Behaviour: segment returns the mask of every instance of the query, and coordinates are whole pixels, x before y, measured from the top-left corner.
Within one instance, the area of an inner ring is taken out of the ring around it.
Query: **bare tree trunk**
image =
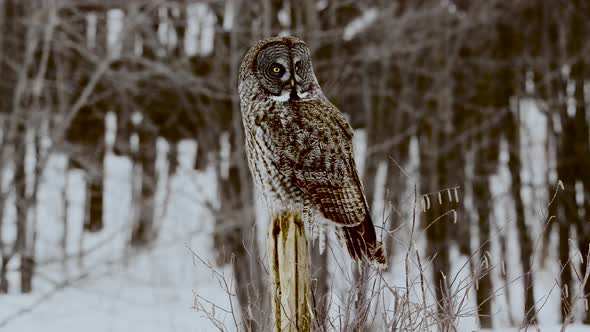
[[[509,111],[511,98],[515,92],[516,80],[514,72],[519,70],[503,64],[510,61],[519,45],[515,43],[515,34],[511,27],[501,23],[496,23],[495,30],[497,34],[491,60],[496,61],[491,69],[483,67],[474,75],[482,77],[476,78],[484,81],[478,85],[476,105],[480,113],[474,125],[484,127],[489,120],[484,111],[489,106],[501,112],[507,112],[510,125],[506,126],[510,156],[510,168],[513,179],[513,192],[516,208],[517,219],[521,220],[524,226],[524,211],[520,194],[520,181],[520,150],[519,127]],[[498,171],[501,134],[501,123],[478,136],[478,148],[475,161],[474,198],[478,213],[479,243],[479,271],[476,277],[477,304],[480,309],[479,316],[480,326],[484,328],[492,328],[492,305],[494,289],[490,272],[491,267],[490,256],[491,247],[492,203],[492,196],[490,182],[490,176]],[[529,237],[528,242],[520,242],[524,252],[532,250]],[[530,261],[522,262],[523,266],[529,264],[525,271],[525,280],[529,277]]]
[[[558,217],[558,208],[559,202],[556,200],[548,205],[547,212],[546,223],[542,237],[542,241],[540,251],[540,264],[541,268],[545,268],[549,254],[549,250],[551,246],[551,237],[555,230],[555,224],[560,220],[554,218]],[[557,158],[558,154],[557,152],[552,156],[550,155],[552,151],[551,146],[554,142],[558,140],[557,135],[555,135],[555,129],[552,116],[547,116],[547,129],[546,133],[547,137],[547,141],[545,149],[548,158]],[[557,180],[551,179],[551,173],[554,171],[550,168],[547,168],[545,172],[546,184],[546,192],[550,202],[556,193],[556,188]],[[561,191],[559,189],[557,195],[561,195]],[[547,98],[540,97],[543,99],[547,100]],[[553,144],[556,146],[559,144],[555,143]]]
[[[580,270],[583,274],[588,268],[588,257],[590,257],[590,223],[588,222],[590,218],[590,172],[588,171],[590,168],[590,144],[588,141],[588,137],[590,137],[590,131],[586,122],[579,118],[576,122],[582,126],[581,138],[586,137],[585,151],[578,156],[581,160],[578,171],[584,188],[584,199],[583,206],[584,215],[578,217],[576,224],[577,228],[578,246],[583,258],[580,264]],[[590,311],[586,310],[585,316],[582,320],[584,324],[590,324]],[[584,289],[583,293],[587,295],[590,294],[590,282],[588,282],[584,285]],[[581,111],[578,113],[584,115]],[[586,108],[586,112],[588,112],[588,108]],[[581,87],[582,85],[577,86]]]
[[[10,257],[5,256],[3,252],[0,268],[0,294],[4,294],[8,293],[9,285],[7,277],[9,258]]]
[[[466,164],[467,158],[466,156],[470,148],[471,141],[460,142],[459,144],[448,152],[448,173],[449,179],[447,188],[453,188],[458,187],[458,196],[449,202],[450,206],[456,210],[457,216],[457,222],[453,227],[453,231],[450,235],[453,242],[457,244],[460,254],[469,257],[473,254],[471,247],[471,228],[472,222],[469,217],[465,203],[463,205],[465,189],[464,187],[467,183]],[[457,133],[468,130],[467,125],[468,121],[473,119],[474,112],[469,113],[463,105],[459,106],[457,102],[453,101],[452,121],[453,133],[449,133],[448,137],[451,139]],[[457,96],[457,91],[452,91],[454,99],[464,97],[462,96]],[[470,84],[468,79],[465,83],[457,83],[455,85]],[[479,167],[475,166],[475,172],[478,172]],[[476,151],[475,156],[480,152]]]
[[[169,150],[167,155],[168,159],[168,174],[172,175],[176,174],[178,167],[179,163],[178,156],[178,142],[169,142]]]
[[[5,162],[0,160],[0,172],[2,172],[2,175],[0,175],[0,252],[1,256],[0,267],[0,294],[8,293],[9,285],[7,277],[8,268],[8,264],[11,258],[11,254],[8,249],[6,244],[3,240],[4,212],[5,206],[5,202],[6,194],[4,188],[4,175],[3,177]],[[6,130],[7,128],[5,120],[2,123],[2,145],[6,144]],[[0,152],[6,152],[2,148]],[[0,158],[5,159],[3,154]]]
[[[450,281],[447,277],[450,270],[450,260],[449,251],[451,239],[449,228],[449,223],[453,216],[448,213],[453,208],[438,196],[439,192],[450,187],[451,173],[462,170],[451,169],[452,164],[442,142],[451,142],[453,125],[452,121],[453,103],[452,86],[448,83],[452,79],[448,57],[451,53],[445,42],[433,47],[434,53],[419,60],[418,64],[433,71],[431,75],[419,75],[416,83],[420,98],[428,97],[423,100],[418,99],[414,101],[424,113],[422,114],[419,134],[420,161],[419,172],[421,181],[420,189],[431,203],[425,205],[422,225],[425,229],[427,240],[426,253],[432,260],[432,277],[437,304],[437,314],[440,319],[438,328],[442,330],[448,330],[455,324],[454,317],[447,317],[453,309],[453,305],[450,290]],[[443,21],[442,25],[446,28]]]
[[[47,134],[44,130],[45,115],[42,110],[38,107],[33,111],[38,112],[33,120],[33,124],[36,129],[34,130],[32,143],[34,149],[35,165],[32,176],[32,189],[28,199],[30,219],[30,229],[29,231],[27,245],[24,251],[24,256],[21,260],[21,267],[26,261],[25,274],[26,277],[23,283],[26,287],[27,292],[32,291],[32,281],[35,271],[36,264],[35,255],[37,240],[38,214],[37,212],[39,188],[42,180],[45,160],[48,157],[42,147],[43,136]]]
[[[27,144],[25,119],[19,119],[15,136],[15,161],[14,165],[15,169],[14,178],[15,197],[17,225],[17,236],[15,244],[16,250],[20,258],[20,272],[21,292],[26,293],[31,292],[32,262],[28,259],[26,250],[29,245],[29,218],[28,200],[26,188],[27,187],[26,164],[26,152]]]
[[[565,109],[567,106],[563,104],[561,112],[561,120],[563,128],[562,139],[558,153],[558,165],[557,170],[559,178],[563,183],[565,189],[558,197],[558,203],[557,220],[559,228],[559,257],[561,272],[560,276],[561,282],[561,297],[562,321],[570,314],[571,309],[571,300],[566,294],[572,291],[572,263],[570,259],[571,246],[570,248],[571,229],[572,225],[579,220],[578,207],[576,200],[576,162],[577,156],[575,147],[578,143],[576,139],[576,126],[575,119],[569,118]]]
[[[204,171],[207,166],[209,165],[211,161],[209,157],[212,149],[214,152],[219,150],[208,146],[208,145],[204,137],[201,139],[197,139],[197,149],[194,163],[193,167],[195,170]]]
[[[428,227],[426,230],[427,242],[426,255],[432,259],[432,278],[437,304],[438,315],[442,317],[450,308],[448,289],[449,284],[446,277],[449,270],[449,259],[447,229],[447,218],[443,217],[444,212],[441,205],[440,206],[432,196],[428,196],[432,203],[429,208],[426,208],[423,219],[423,227]],[[439,187],[441,182],[439,176],[444,170],[438,157],[437,144],[441,136],[437,128],[433,126],[428,133],[424,132],[420,138],[420,166],[421,192],[433,192],[443,189]]]
[[[5,205],[6,201],[7,193],[4,189],[4,179],[5,161],[6,157],[4,155],[0,155],[0,219],[0,271],[0,294],[4,294],[8,292],[9,286],[7,276],[8,264],[11,258],[7,244],[4,241],[3,233]],[[3,147],[7,143],[6,140],[7,122],[3,117],[0,126],[1,124],[2,138],[1,143]],[[1,147],[0,153],[6,153],[5,149]],[[0,89],[0,96],[2,95],[2,91]],[[2,33],[0,28],[0,30],[0,36]],[[3,22],[0,19],[0,24]],[[0,57],[2,53],[0,50]],[[0,10],[0,16],[1,14],[1,8]]]
[[[582,68],[574,68],[572,74],[576,80],[576,92],[575,96],[576,102],[576,113],[574,118],[576,137],[572,144],[574,144],[575,154],[578,160],[576,170],[577,176],[577,180],[581,182],[584,193],[584,200],[580,206],[576,206],[581,213],[575,217],[576,223],[578,248],[583,258],[580,263],[580,271],[585,274],[588,264],[588,259],[590,252],[590,227],[589,223],[590,211],[590,137],[590,132],[586,112],[586,105],[583,92],[584,82],[584,78],[576,71]],[[590,294],[590,281],[584,284],[584,294]],[[586,310],[586,314],[583,320],[586,324],[590,324],[590,311]]]
[[[549,81],[550,91],[549,98],[551,104],[555,105],[551,114],[559,116],[561,127],[561,133],[557,137],[556,148],[557,172],[558,179],[562,181],[565,190],[557,195],[556,210],[558,233],[558,242],[559,260],[561,272],[559,277],[560,283],[561,317],[563,322],[571,310],[571,299],[565,295],[572,291],[572,268],[570,260],[570,237],[571,227],[578,218],[575,189],[576,179],[576,153],[575,149],[576,141],[576,127],[575,120],[570,118],[568,114],[568,101],[561,96],[566,95],[567,86],[567,78],[563,78],[559,75],[551,78],[552,73],[560,73],[567,51],[565,46],[566,30],[563,24],[557,22],[553,12],[554,8],[549,3],[545,3],[544,10],[548,40],[546,40],[548,51],[545,55],[549,64],[547,73],[544,73]]]
[[[572,143],[575,151],[573,155],[577,157],[576,174],[577,180],[580,181],[583,188],[584,200],[578,208],[581,213],[577,216],[576,221],[578,248],[583,258],[580,264],[580,270],[584,274],[588,266],[588,258],[590,254],[590,132],[590,122],[588,103],[590,100],[586,100],[584,88],[588,84],[588,78],[590,75],[590,70],[584,56],[580,56],[579,60],[574,63],[571,69],[571,77],[575,84],[574,100],[576,109],[573,121],[575,128],[575,137]],[[568,51],[571,56],[577,56],[583,52],[584,46],[587,41],[585,37],[590,31],[586,18],[580,12],[572,11],[571,14],[569,34],[569,47]],[[585,315],[583,321],[586,324],[590,324],[590,311],[585,309]],[[590,282],[586,282],[583,293],[587,295],[587,302],[590,291]],[[575,8],[580,8],[583,3],[579,1],[573,1]],[[583,278],[581,275],[577,278]]]
[[[29,249],[32,245],[31,228],[29,217],[30,208],[30,201],[27,192],[27,181],[31,180],[27,174],[26,156],[29,143],[27,139],[27,123],[32,118],[30,106],[24,99],[28,74],[27,70],[33,61],[34,43],[34,33],[22,26],[22,21],[27,15],[27,2],[13,3],[16,27],[26,32],[23,37],[24,43],[21,55],[23,59],[22,67],[19,66],[12,101],[12,110],[13,114],[11,126],[14,130],[9,130],[9,137],[14,148],[14,176],[13,180],[15,196],[17,232],[16,240],[14,244],[14,252],[18,254],[20,259],[20,280],[21,292],[28,293],[32,290],[33,263]]]
[[[135,247],[143,247],[151,244],[156,237],[154,225],[155,196],[157,180],[156,159],[156,143],[157,137],[145,126],[150,126],[142,123],[139,129],[139,148],[137,160],[141,166],[141,173],[140,206],[137,218],[133,227],[131,235],[130,244]]]
[[[492,196],[490,191],[489,174],[484,172],[476,175],[473,181],[473,194],[478,213],[479,247],[479,270],[475,276],[477,302],[479,310],[479,322],[481,328],[492,328],[492,309],[493,293],[491,277],[489,273],[490,266],[489,257],[491,247],[490,236],[491,212]],[[486,152],[481,150],[476,153],[475,169],[480,170],[485,170],[489,165],[489,161],[485,156]]]
[[[103,217],[104,171],[105,141],[105,117],[110,107],[103,100],[90,104],[84,105],[72,120],[71,124],[66,130],[65,140],[74,147],[70,165],[85,172],[86,180],[86,197],[83,230],[90,232],[97,232],[103,229],[104,225]],[[87,28],[85,19],[92,9],[81,6],[72,6],[65,11],[65,19],[70,26],[71,32],[83,43],[87,43]],[[67,59],[73,67],[81,71],[77,73],[82,76],[81,82],[87,83],[91,74],[84,67],[86,59],[80,58],[75,54],[71,54]],[[98,94],[108,90],[103,86],[95,88]],[[76,93],[80,93],[86,84],[76,87]],[[100,40],[100,46],[107,41]],[[98,53],[97,48],[91,50]],[[99,16],[104,13],[98,13]]]
[[[69,200],[68,196],[69,178],[69,168],[67,165],[68,161],[67,161],[63,171],[64,171],[63,178],[64,176],[64,184],[60,194],[62,202],[62,233],[60,238],[61,260],[62,268],[64,272],[64,276],[68,277],[68,266],[67,262],[68,258],[68,248],[69,226]]]
[[[130,146],[130,139],[133,134],[133,125],[131,119],[131,111],[127,108],[123,108],[118,110],[116,114],[116,119],[117,123],[116,128],[116,135],[115,140],[113,144],[113,153],[118,156],[130,156],[132,153]]]
[[[92,169],[87,171],[87,182],[86,186],[87,190],[87,216],[85,220],[84,229],[90,232],[98,232],[104,227],[103,220],[103,203],[104,187],[103,183],[104,179],[104,149],[101,149],[97,156],[98,169],[102,171],[97,172]]]
[[[510,156],[508,164],[512,179],[512,187],[511,185],[512,196],[514,200],[516,216],[516,221],[520,246],[520,258],[523,270],[525,306],[525,323],[532,324],[536,322],[536,315],[534,289],[533,271],[531,269],[532,264],[533,250],[531,238],[525,219],[525,214],[524,205],[522,197],[522,182],[520,176],[521,169],[520,134],[517,119],[519,119],[519,108],[516,114],[511,113],[507,114],[505,126],[507,134],[508,145],[510,146]]]
[[[16,131],[20,121],[24,118],[23,114],[14,115],[16,107],[21,101],[16,101],[17,97],[16,88],[19,81],[19,69],[9,65],[8,60],[16,61],[15,65],[20,66],[25,54],[26,29],[22,25],[20,21],[24,16],[24,6],[16,1],[2,1],[0,5],[0,14],[2,18],[0,29],[0,71],[3,81],[9,84],[0,85],[0,111],[6,113],[6,118],[3,124],[2,143],[0,150],[0,168],[2,181],[6,168],[10,166],[8,160],[13,159],[14,174],[11,185],[5,190],[1,187],[0,207],[3,211],[5,207],[6,198],[13,189],[16,195],[25,191],[23,176],[16,172],[24,173],[24,151],[15,143],[19,143]],[[0,292],[7,293],[9,286],[7,275],[8,265],[13,256],[18,253],[21,245],[19,241],[23,236],[22,221],[17,214],[17,239],[9,249],[7,244],[2,243],[2,262],[0,272]],[[26,202],[20,202],[16,197],[17,206]],[[19,174],[21,179],[17,180]],[[21,212],[17,208],[17,213]]]
[[[7,117],[8,105],[7,98],[10,93],[8,89],[0,88],[0,117],[1,140],[0,151],[0,236],[0,254],[1,258],[0,265],[0,294],[8,293],[7,266],[9,259],[6,246],[3,240],[3,228],[5,201],[6,195],[4,188],[4,174],[6,162],[5,148],[7,137]],[[0,75],[6,80],[11,80],[6,71],[4,60],[6,56],[5,54],[6,44],[4,36],[10,19],[5,17],[5,4],[1,2],[0,7]]]

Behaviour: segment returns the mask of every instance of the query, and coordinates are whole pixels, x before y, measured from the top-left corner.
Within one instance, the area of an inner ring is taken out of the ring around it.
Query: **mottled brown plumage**
[[[240,67],[239,82],[240,101],[246,138],[248,160],[257,189],[264,197],[272,212],[309,210],[338,226],[339,233],[352,257],[357,260],[369,260],[384,265],[386,261],[382,244],[377,239],[364,193],[353,158],[352,138],[354,133],[341,113],[323,94],[313,71],[308,48],[303,41],[293,37],[275,37],[260,41],[247,52]]]

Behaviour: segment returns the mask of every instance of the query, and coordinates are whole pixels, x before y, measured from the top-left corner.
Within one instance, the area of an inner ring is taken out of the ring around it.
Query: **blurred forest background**
[[[365,0],[211,0],[207,1],[65,0],[0,0],[0,254],[0,293],[33,293],[47,266],[60,266],[66,271],[71,262],[82,262],[93,247],[82,243],[110,226],[106,192],[108,157],[127,160],[131,170],[115,181],[129,183],[130,199],[124,204],[127,218],[118,232],[126,238],[119,251],[130,259],[134,253],[152,249],[159,238],[172,178],[179,172],[182,142],[192,142],[191,172],[210,172],[216,199],[207,200],[197,194],[185,199],[211,211],[212,218],[194,218],[190,223],[209,223],[214,265],[230,269],[245,326],[255,330],[263,316],[267,288],[263,261],[265,246],[256,236],[257,208],[245,157],[237,89],[237,71],[244,52],[260,38],[287,33],[303,38],[310,47],[315,71],[326,96],[347,116],[364,143],[360,165],[366,192],[390,255],[390,269],[397,269],[396,255],[404,255],[410,246],[407,235],[414,209],[412,195],[416,190],[418,227],[425,233],[423,248],[436,298],[444,308],[454,252],[469,259],[481,327],[494,327],[494,301],[510,296],[521,299],[517,308],[510,309],[508,324],[534,323],[549,290],[536,285],[544,271],[552,271],[547,285],[559,294],[557,320],[590,323],[587,274],[590,233],[590,62],[590,2],[583,0],[481,0]],[[330,292],[329,256],[313,253],[318,295]],[[59,198],[43,209],[43,186],[60,176]],[[73,199],[66,189],[72,172],[79,175],[84,189]],[[61,211],[51,224],[53,239],[44,238],[40,229],[49,223],[48,212]],[[518,276],[518,287],[496,290],[515,281],[508,276]],[[79,217],[67,212],[74,203],[81,208]],[[50,171],[59,158],[60,172]]]

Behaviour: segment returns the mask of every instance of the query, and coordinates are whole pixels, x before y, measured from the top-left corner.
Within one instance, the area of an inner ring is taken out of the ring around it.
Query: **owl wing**
[[[386,256],[382,243],[378,241],[368,208],[364,192],[353,157],[352,139],[353,135],[352,129],[338,109],[324,98],[323,100],[304,100],[292,103],[281,112],[274,114],[282,114],[268,123],[276,130],[272,130],[279,160],[281,175],[289,180],[289,186],[294,184],[303,194],[303,199],[310,202],[325,218],[342,227],[338,230],[338,234],[345,244],[350,256],[357,260],[368,260],[386,266]]]
[[[288,117],[281,127],[286,130],[279,135],[287,135],[282,137],[285,143],[281,150],[282,167],[281,174],[288,174],[294,183],[323,215],[327,219],[342,226],[357,226],[367,218],[368,210],[362,185],[360,181],[354,161],[352,143],[353,131],[339,110],[327,100],[322,100],[304,100],[293,103]],[[290,138],[285,142],[284,137]]]

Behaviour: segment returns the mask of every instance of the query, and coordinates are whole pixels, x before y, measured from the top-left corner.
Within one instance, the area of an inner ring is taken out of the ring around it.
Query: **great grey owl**
[[[247,156],[257,189],[263,196],[272,212],[309,210],[337,226],[338,235],[344,242],[351,257],[357,260],[367,260],[384,265],[386,261],[383,246],[377,239],[362,185],[353,158],[352,129],[339,110],[324,96],[313,70],[308,47],[303,41],[294,37],[274,37],[261,40],[247,52],[240,66],[238,89],[245,132]]]

